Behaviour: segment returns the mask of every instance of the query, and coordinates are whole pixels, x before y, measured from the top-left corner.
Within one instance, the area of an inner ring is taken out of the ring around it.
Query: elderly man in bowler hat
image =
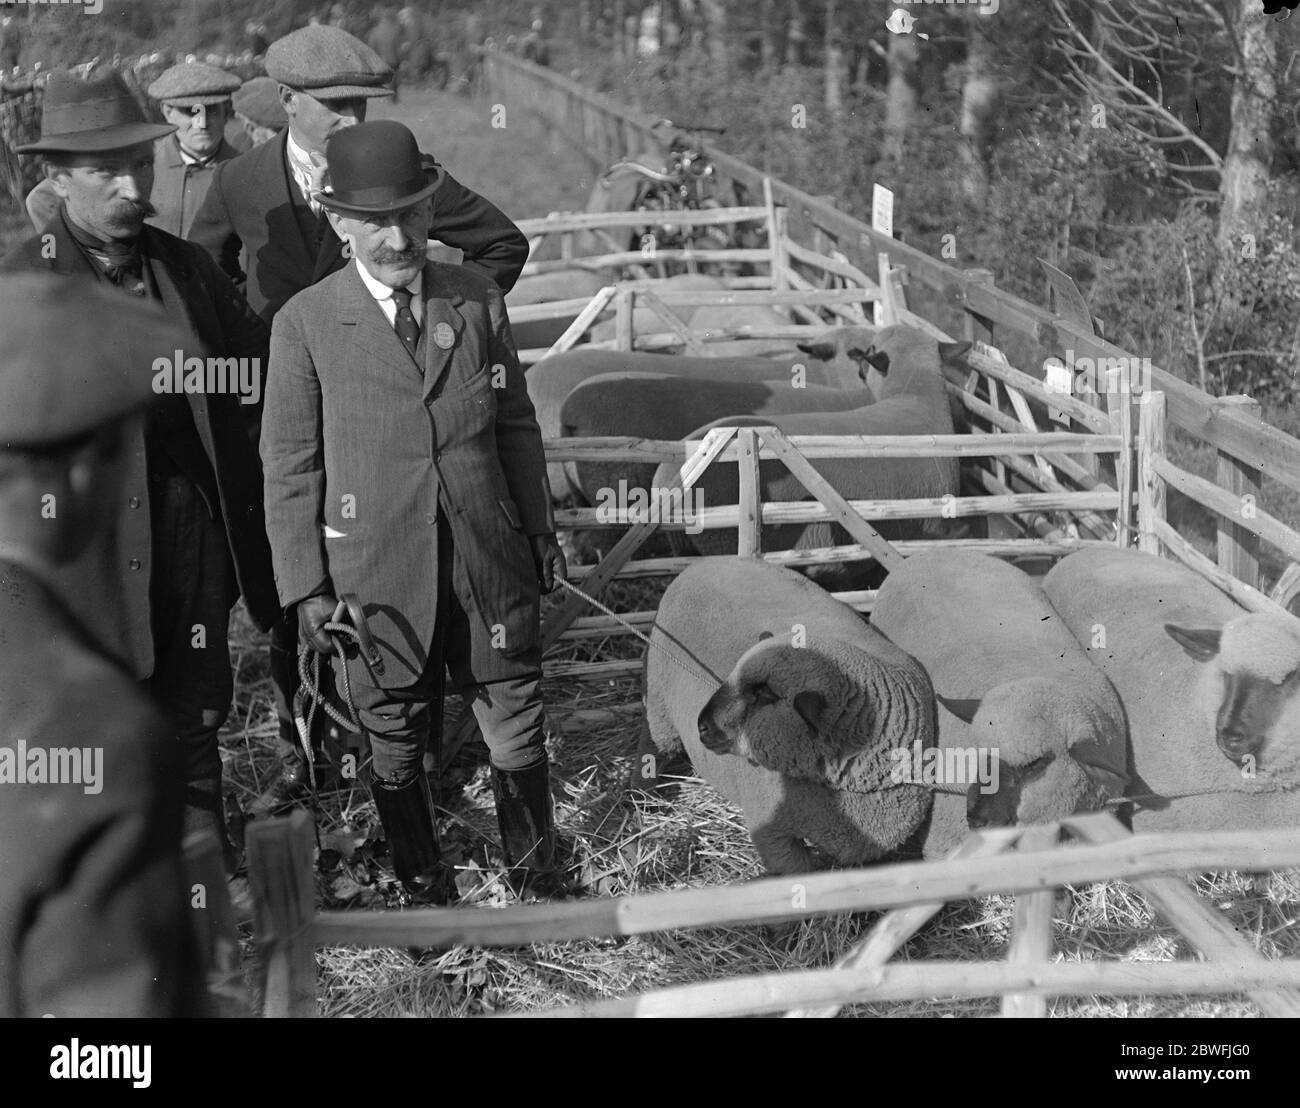
[[[373,752],[373,796],[390,845],[395,872],[413,898],[441,903],[449,894],[422,757],[442,698],[444,666],[468,698],[487,743],[504,856],[516,888],[544,894],[558,890],[559,874],[540,692],[539,594],[567,572],[555,538],[541,437],[498,288],[476,272],[426,260],[425,241],[438,196],[440,169],[423,163],[413,134],[398,122],[380,121],[341,130],[327,145],[332,191],[320,197],[336,230],[348,242],[354,262],[292,299],[275,317],[262,444],[269,527],[280,601],[296,608],[302,640],[325,654],[331,639],[322,629],[343,594],[357,593],[381,656],[376,666],[357,656],[346,663],[356,703]]]
[[[115,526],[134,426],[152,397],[150,363],[155,346],[188,341],[159,308],[126,302],[115,292],[48,274],[0,277],[0,556],[0,871],[0,1016],[169,1016],[202,1014],[203,983],[193,942],[180,855],[182,816],[181,758],[165,720],[84,621],[84,598],[60,585],[60,572]]]
[[[231,112],[231,95],[240,88],[240,79],[213,65],[197,61],[178,64],[164,71],[148,88],[149,95],[159,102],[165,121],[175,127],[174,133],[154,144],[154,181],[150,199],[156,211],[148,220],[150,225],[185,238],[207,194],[218,164],[235,158],[239,152],[224,139],[224,131]],[[56,215],[60,199],[48,180],[38,184],[26,198],[27,213],[38,231]]]
[[[288,298],[346,265],[342,241],[331,226],[316,195],[324,179],[326,141],[364,120],[369,100],[391,96],[392,69],[366,45],[339,28],[319,25],[299,29],[274,42],[267,52],[266,66],[289,122],[284,134],[219,167],[203,209],[191,228],[190,239],[205,247],[233,279],[243,282],[249,302],[269,324]],[[503,293],[512,288],[528,256],[527,238],[495,207],[438,167],[430,231],[441,241],[464,252],[464,266],[494,281]],[[270,667],[276,694],[282,774],[272,787],[273,803],[303,797],[307,778],[306,762],[300,753],[291,707],[299,684],[295,652],[298,626],[291,610],[271,632]],[[431,171],[437,163],[423,156]]]
[[[129,444],[127,486],[117,502],[119,536],[115,553],[98,552],[97,566],[70,566],[74,612],[111,638],[119,630],[120,651],[164,706],[184,756],[188,826],[212,826],[224,838],[218,732],[229,711],[233,684],[227,645],[229,611],[241,591],[252,619],[266,630],[278,615],[262,506],[260,472],[236,391],[206,391],[165,394]],[[56,219],[0,260],[0,272],[50,271],[67,279],[72,304],[78,277],[115,287],[120,296],[158,302],[184,334],[184,343],[158,342],[154,359],[247,359],[259,371],[265,362],[270,332],[204,250],[144,222],[152,212],[153,143],[174,131],[173,125],[148,123],[117,72],[99,69],[82,79],[69,73],[52,74],[44,102],[41,137],[18,151],[45,155],[47,174],[62,202]],[[125,617],[118,622],[100,596],[120,590],[125,596]],[[61,336],[53,329],[48,340],[57,347]]]

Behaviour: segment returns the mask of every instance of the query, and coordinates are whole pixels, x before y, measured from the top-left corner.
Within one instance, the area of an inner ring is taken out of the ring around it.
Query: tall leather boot
[[[372,794],[388,842],[394,870],[408,895],[417,903],[445,905],[454,900],[456,893],[450,870],[442,861],[428,778],[420,771],[413,780],[403,785],[393,786],[377,780],[372,783]]]
[[[182,841],[194,832],[212,833],[221,847],[224,868],[228,876],[234,876],[242,863],[242,814],[236,805],[232,811],[227,811],[227,801],[220,778],[191,781],[186,786],[183,812]],[[237,839],[230,833],[236,831]]]
[[[492,785],[503,851],[510,872],[507,880],[521,899],[531,896],[543,898],[563,895],[569,891],[558,863],[558,851],[552,799],[549,786],[549,760],[544,760],[522,770],[504,770],[491,765]]]

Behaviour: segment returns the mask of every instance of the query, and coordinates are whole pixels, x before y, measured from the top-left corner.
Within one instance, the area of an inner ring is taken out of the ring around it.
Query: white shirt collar
[[[294,140],[291,130],[286,129],[286,135],[287,141],[286,148],[291,162],[296,168],[305,170],[309,172],[313,163],[309,153],[305,150]]]
[[[371,274],[358,258],[355,262],[359,274],[364,285],[376,301],[382,302],[392,300],[393,289],[384,284]],[[422,270],[416,276],[406,287],[412,293],[413,303],[419,304],[421,298],[423,274]]]

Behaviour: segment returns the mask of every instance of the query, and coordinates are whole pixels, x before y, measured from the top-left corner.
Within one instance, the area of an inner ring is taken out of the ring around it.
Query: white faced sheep
[[[643,746],[637,768],[653,779],[655,759],[685,748],[697,773],[744,811],[746,823],[764,866],[773,874],[804,872],[815,866],[806,839],[843,865],[864,864],[900,850],[912,840],[929,812],[929,790],[892,779],[893,749],[933,746],[935,729],[933,689],[921,665],[866,624],[857,613],[799,575],[759,560],[732,558],[692,565],[671,584],[660,602],[646,662],[646,708],[650,747]],[[720,677],[722,684],[665,656],[689,656]]]
[[[1111,680],[1127,713],[1133,773],[1129,794],[1134,800],[1132,823],[1135,830],[1202,830],[1300,825],[1300,622],[1288,617],[1246,612],[1191,569],[1157,556],[1121,549],[1087,549],[1064,557],[1043,579],[1043,590],[1091,659]]]
[[[1079,811],[1095,810],[1111,797],[1122,796],[1126,784],[1127,743],[1123,711],[1114,688],[1093,665],[1033,579],[1014,566],[990,556],[959,550],[933,550],[910,556],[886,578],[872,611],[872,625],[925,666],[938,696],[939,748],[953,753],[936,764],[962,768],[965,777],[978,767],[987,775],[955,793],[937,792],[924,849],[927,856],[944,856],[966,836],[968,827],[1052,821]]]
[[[941,344],[915,328],[901,325],[878,330],[844,327],[816,346],[825,356],[857,361],[863,382],[875,401],[854,408],[790,409],[767,420],[788,435],[917,435],[952,434],[953,424],[941,368],[942,360],[959,356],[970,344]],[[846,499],[902,499],[954,497],[961,491],[958,458],[894,458],[814,459],[813,466]],[[853,541],[838,523],[826,522],[765,527],[763,539],[766,550],[814,549]],[[880,571],[868,563],[847,562],[811,568],[808,575],[829,589],[870,588],[879,583]],[[891,520],[873,524],[885,539],[964,536],[968,525],[965,520]],[[812,496],[782,462],[773,460],[760,465],[760,488],[763,502],[801,501]],[[740,483],[736,465],[712,465],[696,484],[705,507],[737,504]],[[678,543],[700,554],[721,554],[736,551],[737,532],[730,529],[710,529]],[[702,437],[712,427],[725,424],[755,424],[757,420],[722,418],[691,431],[690,438]],[[676,468],[666,463],[652,478],[652,486],[664,488]]]

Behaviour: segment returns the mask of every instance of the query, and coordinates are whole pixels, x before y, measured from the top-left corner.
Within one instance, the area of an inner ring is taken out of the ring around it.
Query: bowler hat
[[[393,89],[386,87],[393,77],[393,71],[374,50],[352,35],[336,27],[325,25],[310,25],[285,35],[267,49],[265,65],[267,75],[279,83],[303,91],[319,100],[334,100],[393,96]]]
[[[193,337],[167,317],[160,306],[87,279],[42,273],[0,275],[0,334],[5,335],[0,360],[0,451],[56,444],[114,422],[149,404],[153,399],[153,360],[193,346]]]
[[[96,153],[117,150],[156,140],[177,130],[174,125],[150,123],[120,75],[110,68],[101,68],[82,79],[69,71],[57,71],[51,74],[45,88],[40,139],[13,148],[19,153]]]
[[[444,173],[434,162],[423,160],[416,140],[410,129],[395,121],[381,120],[348,127],[334,134],[326,144],[325,157],[328,164],[331,190],[317,195],[321,205],[341,214],[385,212],[409,206],[432,195]]]

